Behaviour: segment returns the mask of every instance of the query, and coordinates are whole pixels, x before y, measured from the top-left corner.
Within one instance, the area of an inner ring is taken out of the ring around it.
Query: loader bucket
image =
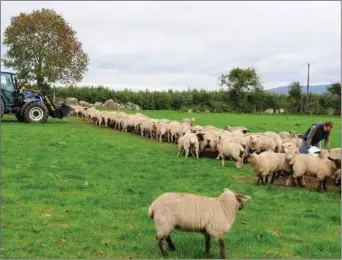
[[[72,108],[71,107],[64,103],[62,103],[62,105],[58,108],[57,108],[59,112],[59,114],[63,117],[67,116],[72,112]]]

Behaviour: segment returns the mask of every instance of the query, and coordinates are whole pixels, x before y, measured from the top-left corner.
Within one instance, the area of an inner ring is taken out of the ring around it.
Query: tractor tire
[[[16,113],[15,116],[17,120],[17,121],[22,122],[26,121],[25,120],[25,118],[21,115],[18,113]]]
[[[29,104],[28,104],[26,108],[24,109],[23,113],[25,121],[31,123],[43,123],[47,121],[49,115],[48,110],[44,103],[40,102],[33,102]]]
[[[4,114],[5,106],[3,101],[0,97],[0,114],[1,118],[2,118]]]

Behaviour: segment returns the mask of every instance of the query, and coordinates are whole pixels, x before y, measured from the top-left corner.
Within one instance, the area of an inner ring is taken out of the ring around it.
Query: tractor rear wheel
[[[0,97],[0,114],[1,118],[2,118],[4,114],[5,106],[3,101]]]
[[[43,123],[47,121],[48,115],[49,115],[48,110],[44,103],[40,102],[33,102],[29,104],[28,104],[23,113],[25,121],[27,122],[34,123]]]

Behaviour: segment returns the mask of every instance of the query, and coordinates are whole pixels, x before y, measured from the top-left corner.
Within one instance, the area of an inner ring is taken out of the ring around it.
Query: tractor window
[[[11,75],[7,74],[3,75],[1,75],[1,89],[6,90],[12,92],[14,91],[14,87]]]

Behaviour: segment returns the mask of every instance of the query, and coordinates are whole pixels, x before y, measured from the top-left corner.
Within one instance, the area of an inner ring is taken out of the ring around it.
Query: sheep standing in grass
[[[205,251],[208,256],[210,253],[210,242],[211,238],[218,240],[220,247],[220,252],[221,258],[226,258],[225,249],[224,236],[232,227],[234,223],[237,211],[243,209],[243,201],[250,200],[251,197],[233,191],[229,189],[224,189],[224,191],[218,198],[211,198],[193,194],[181,193],[165,193],[159,196],[150,206],[148,210],[148,216],[154,220],[157,235],[155,235],[163,257],[167,255],[166,249],[162,243],[165,238],[170,250],[175,250],[175,246],[170,235],[174,229],[182,231],[197,232],[204,234],[205,238]]]
[[[223,168],[224,164],[224,161],[225,157],[232,158],[237,161],[236,162],[236,168],[241,168],[243,165],[243,158],[245,153],[245,149],[239,144],[232,142],[230,137],[224,138],[219,137],[219,142],[217,146],[217,149],[219,153],[216,159],[222,158],[220,159],[222,159],[221,163]]]
[[[195,152],[197,160],[198,158],[199,160],[199,143],[198,138],[203,139],[203,134],[196,134],[192,133],[189,131],[183,136],[178,139],[178,150],[177,158],[182,150],[183,148],[185,152],[185,157],[188,157],[189,151],[195,157],[194,153],[192,152]]]
[[[257,178],[257,184],[262,183],[263,185],[267,182],[269,174],[270,175],[272,175],[272,183],[274,180],[274,173],[281,171],[287,170],[290,167],[286,165],[286,159],[287,161],[286,155],[288,154],[280,153],[276,153],[272,151],[265,151],[259,154],[254,153],[252,154],[248,154],[246,157],[246,161],[251,164],[252,168],[256,174]]]
[[[333,178],[334,174],[337,170],[336,164],[328,158],[330,153],[326,150],[321,150],[315,153],[320,154],[317,158],[311,155],[303,154],[297,154],[290,162],[293,168],[293,178],[297,178],[304,175],[315,176],[318,180],[318,184],[317,191],[319,192],[323,191],[327,191],[326,182],[328,178]]]

